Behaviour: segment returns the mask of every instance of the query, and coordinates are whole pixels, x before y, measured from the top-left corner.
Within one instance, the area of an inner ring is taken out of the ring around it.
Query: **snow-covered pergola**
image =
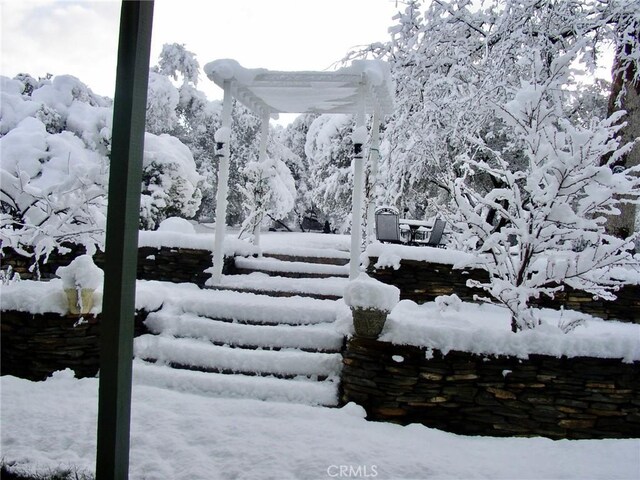
[[[354,145],[353,164],[354,172],[350,264],[350,278],[355,278],[359,274],[362,237],[362,212],[364,181],[363,145],[367,139],[365,116],[369,114],[373,115],[370,150],[371,154],[371,172],[375,179],[377,168],[380,118],[392,112],[394,93],[388,66],[385,62],[378,60],[356,60],[351,65],[335,71],[326,72],[302,71],[294,72],[244,68],[235,60],[224,59],[211,62],[205,65],[204,70],[208,77],[224,90],[221,128],[215,134],[216,156],[219,160],[215,238],[212,283],[219,284],[222,276],[223,246],[226,229],[226,217],[229,165],[229,149],[232,100],[237,99],[262,119],[261,139],[258,161],[263,161],[266,155],[268,124],[270,118],[276,118],[279,113],[355,114],[356,124],[352,137]],[[372,229],[374,208],[372,203],[367,211],[368,225]]]

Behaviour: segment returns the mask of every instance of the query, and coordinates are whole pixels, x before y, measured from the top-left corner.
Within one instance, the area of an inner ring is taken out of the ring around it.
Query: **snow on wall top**
[[[493,305],[451,301],[451,297],[439,297],[440,301],[430,302],[420,305],[408,300],[401,300],[389,315],[379,340],[401,345],[410,345],[438,350],[445,354],[450,351],[464,351],[482,355],[507,355],[525,359],[534,354],[558,357],[574,357],[619,358],[626,362],[636,362],[640,360],[640,325],[601,319],[571,310],[558,311],[547,309],[538,310],[542,324],[536,328],[513,334],[510,329],[510,313],[504,308]],[[565,334],[561,327],[582,318],[583,324]]]
[[[397,270],[400,266],[400,260],[409,260],[422,261],[434,263],[456,265],[464,265],[472,261],[474,257],[470,254],[456,250],[422,246],[418,247],[403,245],[389,244],[385,244],[378,242],[372,242],[366,249],[363,255],[365,262],[371,257],[379,258],[374,267],[379,268],[391,267]]]
[[[142,230],[139,232],[138,243],[138,247],[152,247],[159,248],[163,247],[193,249],[208,250],[213,250],[215,236],[213,234],[191,233],[168,228],[152,231],[146,231]],[[234,255],[249,256],[258,253],[258,249],[245,241],[235,238],[229,235],[225,238],[224,251],[224,255]]]
[[[357,113],[359,106],[359,87],[364,86],[365,113],[390,114],[393,108],[394,87],[391,78],[388,64],[380,60],[355,60],[351,65],[332,72],[319,72],[301,71],[297,72],[271,71],[264,69],[249,69],[241,66],[237,61],[230,59],[223,59],[210,62],[203,67],[208,77],[223,89],[225,80],[231,82],[232,93],[235,98],[258,114],[297,113]]]

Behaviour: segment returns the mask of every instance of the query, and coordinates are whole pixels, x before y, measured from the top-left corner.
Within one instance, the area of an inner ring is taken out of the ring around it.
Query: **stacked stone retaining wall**
[[[485,356],[453,351],[446,353],[410,346],[400,346],[374,340],[355,337],[347,343],[342,374],[342,402],[356,402],[364,407],[370,420],[389,421],[403,424],[416,423],[460,434],[503,436],[543,436],[555,439],[610,438],[631,438],[640,436],[640,362],[624,363],[620,359],[578,358],[560,358],[532,355],[527,360],[500,356]]]
[[[187,282],[196,284],[202,287],[211,275],[205,271],[212,266],[212,251],[195,249],[164,247],[139,247],[138,252],[137,279],[175,282]],[[19,274],[22,279],[48,279],[55,278],[55,272],[58,267],[67,265],[77,256],[86,253],[83,246],[70,246],[71,251],[64,254],[55,252],[50,255],[46,263],[41,260],[35,266],[33,258],[21,255],[10,249],[4,249],[1,260],[3,270],[11,266],[13,271]],[[233,257],[225,257],[223,271],[226,275],[233,273],[235,266]],[[94,256],[95,263],[100,267],[104,268],[105,256],[103,252],[97,252]]]
[[[0,346],[1,352],[0,375],[11,375],[35,381],[44,380],[54,372],[68,368],[72,369],[77,377],[91,377],[96,375],[99,369],[100,353],[100,324],[103,320],[101,315],[95,316],[61,315],[54,313],[35,314],[15,311],[2,311]],[[144,322],[148,314],[147,312],[137,312],[135,319],[134,330],[136,336],[147,332]]]
[[[470,279],[486,282],[489,278],[486,271],[475,269],[454,269],[452,265],[412,260],[401,260],[399,269],[389,268],[374,268],[378,258],[370,258],[368,271],[369,275],[385,283],[394,285],[400,289],[402,299],[407,299],[420,303],[432,301],[438,296],[455,294],[464,301],[473,301],[475,296],[487,296],[482,290],[467,287],[466,282]],[[640,323],[640,285],[626,285],[616,292],[617,300],[611,301],[595,298],[591,294],[565,286],[565,290],[557,294],[554,299],[544,296],[538,299],[532,299],[531,303],[540,307],[558,309],[562,307],[597,316],[601,318]]]

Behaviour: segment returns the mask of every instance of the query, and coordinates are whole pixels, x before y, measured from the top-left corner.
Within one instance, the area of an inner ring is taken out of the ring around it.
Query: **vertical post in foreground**
[[[131,390],[137,249],[147,89],[154,1],[122,1],[114,109],[106,236],[106,250],[104,294],[101,328],[101,346],[97,437],[96,478],[102,480],[128,479],[130,430]]]
[[[215,132],[216,156],[219,162],[218,169],[218,181],[216,199],[216,219],[214,245],[213,260],[213,268],[212,281],[213,285],[219,285],[221,281],[224,258],[224,240],[226,233],[226,219],[230,152],[229,144],[231,136],[231,113],[232,107],[231,80],[225,80],[224,85],[223,108],[221,122],[221,128]]]
[[[354,171],[352,199],[351,245],[350,258],[350,279],[354,279],[360,274],[360,259],[362,244],[362,211],[364,183],[363,145],[367,138],[365,123],[364,85],[360,85],[360,89],[358,111],[356,117],[356,122],[355,129],[352,136],[354,147],[354,155],[352,164]],[[363,77],[363,84],[365,80]]]

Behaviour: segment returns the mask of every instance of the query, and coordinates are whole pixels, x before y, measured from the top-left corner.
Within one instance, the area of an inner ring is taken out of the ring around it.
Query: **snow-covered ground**
[[[416,425],[402,426],[364,421],[363,409],[352,404],[340,409],[236,398],[196,395],[198,380],[182,379],[190,388],[174,391],[158,387],[163,379],[149,378],[148,367],[136,359],[132,404],[131,479],[314,479],[318,478],[459,479],[634,479],[640,477],[640,440],[556,441],[545,439],[463,437]],[[508,315],[497,306],[465,304],[454,297],[443,297],[421,306],[404,300],[393,309],[381,338],[400,344],[420,345],[442,350],[463,349],[485,353],[506,353],[523,357],[534,351],[551,355],[590,355],[640,361],[640,325],[604,321],[574,312],[540,311],[544,324],[535,331],[511,334]],[[94,469],[98,379],[74,379],[70,371],[59,372],[45,382],[33,382],[5,376],[1,378],[1,458],[33,472],[72,465],[90,471]],[[212,304],[218,316],[239,320],[279,318],[281,322],[307,325],[295,333],[285,325],[270,328],[283,330],[279,343],[295,335],[295,343],[313,332],[332,344],[338,334],[351,331],[349,311],[342,300],[282,299],[235,292],[202,290],[194,285],[138,281],[136,307],[155,311],[164,304],[152,326],[167,335],[207,337],[212,324],[198,320],[197,315],[208,315]],[[1,287],[4,309],[62,312],[66,309],[61,280],[46,282],[20,282]],[[263,234],[263,251],[285,254],[330,252],[344,258],[350,238],[338,235],[287,233]],[[258,329],[250,330],[231,322],[214,333],[220,341],[268,346],[275,342]],[[199,244],[201,233],[163,232],[145,237],[145,243],[162,244],[181,239],[184,246]],[[585,322],[566,335],[557,325],[581,317]],[[275,280],[263,274],[247,275],[269,285]],[[184,354],[179,341],[171,346],[180,355]],[[249,390],[257,388],[249,383],[233,387]],[[145,339],[137,349],[152,348]],[[264,384],[261,388],[272,389],[276,385]],[[237,363],[231,356],[223,361]]]
[[[402,426],[364,421],[362,408],[352,404],[336,409],[238,399],[216,399],[133,384],[130,479],[134,480],[289,479],[371,478],[388,479],[637,479],[640,467],[640,444],[638,440],[554,441],[546,439],[463,437],[416,425]],[[41,384],[2,376],[2,458],[33,469],[73,465],[92,472],[95,467],[95,438],[98,380],[94,379],[77,380],[66,370]]]

